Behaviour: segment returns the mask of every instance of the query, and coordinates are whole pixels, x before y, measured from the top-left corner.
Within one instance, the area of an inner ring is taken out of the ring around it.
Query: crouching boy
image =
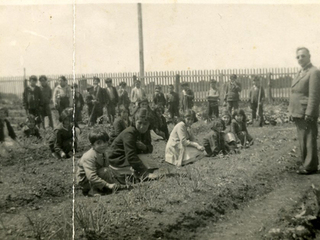
[[[75,127],[72,121],[73,117],[73,110],[72,108],[68,108],[64,110],[63,110],[59,118],[60,123],[54,131],[54,132],[49,140],[49,146],[53,157],[57,159],[65,158],[69,158],[71,157],[68,153],[73,152],[73,150],[77,151],[77,132],[79,133],[79,129],[76,124]],[[76,137],[75,139],[76,141],[74,141],[74,136],[73,131],[74,129],[76,133]]]
[[[84,195],[95,196],[110,192],[116,186],[115,181],[112,176],[113,175],[109,167],[109,163],[106,155],[106,151],[108,146],[109,137],[105,130],[99,129],[95,129],[90,132],[89,136],[89,140],[91,144],[91,149],[84,153],[80,160],[78,164],[77,179],[78,185],[82,188],[82,192]]]
[[[224,132],[225,128],[224,121],[219,118],[215,118],[212,123],[211,132],[206,135],[203,140],[203,145],[205,149],[206,153],[206,156],[210,157],[211,156],[215,156],[219,154],[220,153],[227,154],[227,149],[225,143],[224,136]]]
[[[115,178],[117,179],[118,183],[125,185],[126,183],[127,177],[129,177],[133,180],[141,178],[147,178],[152,179],[156,176],[153,174],[154,168],[146,166],[145,164],[150,158],[152,161],[152,157],[150,154],[153,150],[153,146],[151,145],[150,126],[150,119],[146,108],[139,108],[136,112],[134,116],[132,126],[127,128],[123,131],[120,134],[113,142],[111,146],[111,150],[109,154],[110,167]],[[143,162],[145,158],[146,162]],[[132,178],[130,177],[135,176]]]

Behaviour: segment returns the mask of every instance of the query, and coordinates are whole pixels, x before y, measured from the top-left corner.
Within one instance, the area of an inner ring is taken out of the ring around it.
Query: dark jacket
[[[84,105],[84,101],[83,97],[81,93],[78,94],[80,95],[75,94],[74,97],[74,101],[76,109],[82,111]]]
[[[25,109],[39,109],[39,108],[42,104],[41,90],[40,90],[39,86],[35,86],[34,90],[33,90],[28,86],[27,86],[24,91],[23,96],[23,105]]]
[[[241,84],[235,81],[234,83],[228,82],[226,89],[225,98],[224,100],[227,101],[238,101],[240,100]]]
[[[110,165],[116,168],[124,168],[130,166],[139,173],[145,171],[145,168],[138,156],[138,154],[143,153],[137,148],[136,143],[139,140],[145,143],[148,139],[150,140],[147,152],[144,153],[150,153],[154,150],[151,144],[151,140],[150,131],[143,135],[146,135],[142,137],[135,127],[131,126],[122,131],[118,137],[114,141],[111,146],[111,150],[108,155]]]
[[[59,156],[61,152],[65,152],[66,154],[70,151],[72,150],[73,136],[72,126],[68,129],[65,129],[61,123],[60,123],[54,131],[54,132],[49,140],[49,145],[52,151],[53,151],[59,154]]]
[[[187,110],[188,109],[192,109],[193,105],[194,105],[193,100],[194,102],[194,94],[192,90],[191,89],[187,89],[186,92],[186,94],[182,93],[181,102],[181,107],[183,111]]]
[[[231,122],[231,132],[235,134],[237,137],[239,133],[244,132],[248,133],[247,127],[245,122],[240,122],[242,123],[237,122],[234,118]]]
[[[265,98],[265,92],[263,87],[261,86],[262,87],[258,87],[258,89],[257,89],[253,87],[250,90],[249,94],[249,98],[251,103],[258,103],[259,101],[259,93],[260,95],[260,102],[262,102]],[[261,95],[260,92],[260,88],[261,90]]]
[[[153,98],[153,103],[156,105],[165,106],[166,104],[166,100],[164,94],[161,92],[155,92]]]
[[[297,118],[301,118],[306,115],[311,116],[316,118],[319,116],[320,88],[320,71],[310,63],[310,64],[298,73],[292,83],[291,87],[291,91],[289,103],[289,114],[293,117]]]
[[[93,107],[94,103],[93,105],[92,101],[94,99],[93,96],[89,95],[87,96],[86,97],[85,102],[86,102],[88,109],[88,115],[90,116],[92,112]]]
[[[166,101],[168,105],[169,109],[172,105],[172,107],[175,107],[179,109],[179,105],[180,101],[179,94],[175,92],[169,93],[171,92],[169,92],[166,97]]]
[[[129,108],[129,106],[131,102],[129,98],[128,93],[125,89],[123,92],[119,92],[119,98],[118,105],[121,106],[119,105],[123,105],[127,108]]]
[[[35,127],[31,129],[26,126],[21,130],[23,130],[24,136],[28,137],[27,138],[31,136],[35,136],[39,139],[43,139],[42,138],[40,134],[39,129],[36,125]]]
[[[106,95],[105,91],[102,87],[98,85],[98,86],[94,88],[94,95],[97,101],[96,104],[99,107],[103,107],[106,103]]]
[[[110,92],[109,92],[107,87],[104,89],[106,97],[106,103],[108,104],[112,103],[113,105],[117,105],[119,100],[119,97],[117,91],[115,87],[111,86],[111,88],[113,93],[113,97],[111,100],[111,97]]]
[[[207,154],[211,156],[215,156],[221,152],[224,154],[226,154],[226,148],[224,138],[224,133],[222,132],[218,133],[220,132],[214,131],[213,130],[203,138],[203,145],[205,148]]]
[[[42,101],[43,105],[47,105],[51,103],[50,102],[52,98],[52,91],[49,85],[47,85],[44,87],[40,86],[41,96]]]
[[[8,135],[14,140],[16,139],[16,135],[9,121],[5,119],[3,123],[0,120],[0,142],[3,142],[4,140],[4,128],[6,124],[7,127],[8,133]],[[5,122],[5,123],[4,125],[4,123]]]

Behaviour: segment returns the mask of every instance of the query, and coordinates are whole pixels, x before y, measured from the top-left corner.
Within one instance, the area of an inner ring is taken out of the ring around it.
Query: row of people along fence
[[[226,84],[232,74],[237,74],[237,81],[241,83],[242,89],[240,97],[243,102],[249,100],[249,92],[252,85],[252,76],[256,75],[260,77],[262,85],[265,89],[268,101],[276,100],[285,101],[289,99],[291,82],[299,68],[278,68],[268,69],[264,69],[238,69],[216,70],[202,70],[146,72],[142,82],[147,94],[148,99],[152,99],[153,94],[155,90],[155,85],[161,85],[163,93],[168,93],[168,86],[172,83],[175,87],[176,91],[180,91],[179,87],[181,82],[188,82],[190,87],[194,91],[195,97],[195,102],[205,101],[211,78],[215,79],[218,83],[220,91],[221,101],[224,97],[224,91]],[[104,79],[111,78],[114,86],[118,87],[119,83],[123,81],[127,83],[127,89],[129,93],[134,86],[134,81],[136,78],[141,79],[139,73],[131,72],[129,73],[109,73],[87,74],[70,74],[64,75],[68,80],[68,84],[78,83],[81,91],[85,91],[87,84],[92,85],[93,77],[97,77],[101,79],[101,86],[105,87]],[[21,99],[25,85],[24,76],[20,77],[0,77],[0,93],[15,95]],[[59,75],[46,75],[52,89],[56,86]]]

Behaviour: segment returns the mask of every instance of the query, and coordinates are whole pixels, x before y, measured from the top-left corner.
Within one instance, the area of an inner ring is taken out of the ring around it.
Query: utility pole
[[[143,87],[145,82],[144,79],[144,58],[143,41],[143,34],[142,17],[142,12],[141,3],[138,3],[138,17],[139,35],[139,50],[140,68],[140,76],[141,84]]]

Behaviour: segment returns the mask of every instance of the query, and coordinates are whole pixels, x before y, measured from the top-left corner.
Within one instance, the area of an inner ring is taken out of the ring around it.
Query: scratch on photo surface
[[[25,49],[26,52],[27,50],[30,45],[30,41]]]
[[[47,38],[47,37],[32,31],[28,30],[25,30],[22,32],[31,34],[35,36],[37,36],[43,38],[47,40],[49,40],[49,38]]]

